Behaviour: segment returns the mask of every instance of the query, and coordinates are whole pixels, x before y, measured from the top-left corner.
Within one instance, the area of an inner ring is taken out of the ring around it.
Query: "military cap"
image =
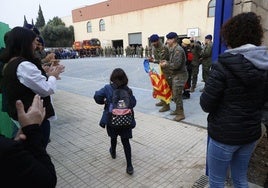
[[[211,36],[210,34],[206,36],[205,39],[213,40],[212,39],[212,34]]]
[[[43,47],[44,45],[44,41],[42,37],[40,36],[38,36],[37,41],[42,44]]]
[[[177,33],[173,32],[171,32],[167,34],[166,37],[168,39],[172,39],[178,37]]]
[[[150,36],[150,42],[155,42],[159,40],[159,36],[156,34],[154,34]]]
[[[40,35],[40,31],[34,26],[35,25],[29,24],[28,23],[23,26],[23,27],[31,30],[35,32],[34,33],[37,35]]]
[[[189,45],[191,42],[189,39],[185,38],[182,40],[182,44],[183,43],[187,45]]]

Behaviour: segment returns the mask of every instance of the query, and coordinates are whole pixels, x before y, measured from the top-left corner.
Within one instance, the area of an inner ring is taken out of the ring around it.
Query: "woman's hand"
[[[64,72],[65,66],[58,64],[60,65],[55,66],[51,66],[47,73],[48,76],[52,76],[56,77],[57,81],[58,79],[59,81],[60,77],[59,75]]]
[[[36,124],[40,125],[42,122],[45,116],[45,109],[43,106],[43,101],[39,95],[35,95],[33,100],[32,104],[27,111],[26,113],[24,110],[24,106],[21,100],[16,101],[16,105],[18,117],[18,120],[21,126],[24,127],[28,125]]]

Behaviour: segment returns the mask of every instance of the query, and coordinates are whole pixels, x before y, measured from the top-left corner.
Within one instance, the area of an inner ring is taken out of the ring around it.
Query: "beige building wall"
[[[61,17],[61,20],[64,22],[66,27],[68,27],[72,25],[73,25],[72,16],[64,16],[66,17]]]
[[[197,40],[203,41],[205,36],[208,34],[213,34],[214,24],[214,17],[207,17],[207,11],[209,0],[187,0],[162,6],[140,10],[130,12],[83,21],[73,23],[74,27],[76,41],[80,41],[92,38],[99,38],[101,42],[102,46],[112,46],[112,40],[123,40],[124,47],[129,46],[128,33],[142,33],[142,45],[144,46],[148,45],[148,37],[152,34],[156,33],[160,36],[165,36],[169,32],[173,31],[180,35],[187,35],[188,29],[196,28],[199,32],[199,36],[196,37]],[[99,31],[99,22],[102,18],[105,22],[105,31]],[[87,22],[90,21],[92,26],[92,32],[87,34]]]
[[[267,20],[268,12],[268,1],[266,0],[234,0],[234,6],[233,15],[236,15],[243,12],[250,12],[250,11],[254,12],[262,17],[262,23],[264,30],[264,37],[263,44],[267,46],[268,46],[268,18]]]

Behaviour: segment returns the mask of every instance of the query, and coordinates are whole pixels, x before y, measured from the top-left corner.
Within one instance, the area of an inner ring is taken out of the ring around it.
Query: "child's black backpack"
[[[130,89],[128,88],[117,88],[113,90],[112,98],[112,102],[110,104],[109,109],[110,117],[110,121],[109,126],[116,128],[131,128],[132,120],[133,122],[134,116],[133,110],[131,107],[131,97],[132,93]]]

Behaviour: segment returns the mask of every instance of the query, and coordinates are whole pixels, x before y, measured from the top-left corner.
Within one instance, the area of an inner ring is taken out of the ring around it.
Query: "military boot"
[[[176,110],[171,112],[170,115],[177,115],[178,113],[178,109],[176,107]]]
[[[190,92],[188,91],[184,91],[182,95],[182,99],[189,99],[190,97]]]
[[[177,111],[179,112],[178,113],[173,120],[175,121],[179,121],[178,122],[184,119],[185,119],[184,111],[185,110],[181,109]]]
[[[161,112],[165,112],[170,110],[170,105],[168,104],[164,104],[163,107],[158,111]]]
[[[162,106],[166,103],[162,100],[161,101],[155,104],[155,106]]]
[[[196,86],[192,86],[190,89],[190,91],[192,94],[195,90]]]

